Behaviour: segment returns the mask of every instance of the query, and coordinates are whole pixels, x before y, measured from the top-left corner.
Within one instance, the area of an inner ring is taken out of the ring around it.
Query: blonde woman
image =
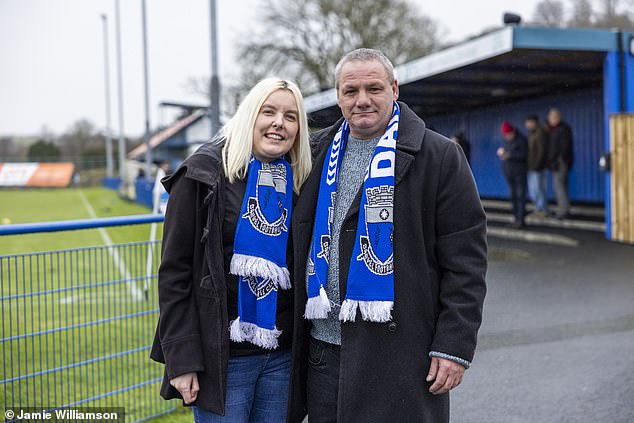
[[[165,375],[160,394],[166,399],[182,398],[185,404],[193,405],[195,422],[285,422],[290,371],[293,304],[287,257],[290,253],[288,239],[294,195],[298,193],[311,168],[307,121],[301,93],[293,82],[269,77],[253,87],[232,117],[213,140],[183,162],[177,171],[162,182],[170,195],[165,221],[158,287],[160,315],[151,357],[165,364]]]

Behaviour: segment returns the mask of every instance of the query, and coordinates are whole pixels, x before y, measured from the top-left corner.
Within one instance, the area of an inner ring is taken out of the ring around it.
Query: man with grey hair
[[[344,56],[336,67],[336,96],[343,118],[332,126],[313,134],[314,166],[293,212],[295,316],[292,378],[288,421],[299,422],[308,414],[310,422],[389,422],[400,421],[449,422],[449,391],[459,385],[473,358],[486,289],[485,278],[487,263],[486,220],[469,166],[458,145],[425,127],[425,123],[404,103],[397,102],[399,91],[392,64],[380,51],[360,48]]]
[[[553,176],[553,185],[556,196],[557,203],[556,218],[560,219],[564,219],[569,216],[570,208],[570,200],[568,190],[568,180],[574,157],[573,150],[573,142],[572,131],[569,125],[561,120],[561,112],[555,108],[550,108],[547,118],[547,126],[549,137],[549,147],[548,164]]]

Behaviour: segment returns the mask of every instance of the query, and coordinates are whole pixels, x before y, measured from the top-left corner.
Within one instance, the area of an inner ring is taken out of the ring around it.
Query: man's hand
[[[431,361],[430,369],[426,379],[427,383],[434,381],[429,390],[432,394],[436,395],[445,393],[458,386],[461,382],[464,375],[465,369],[462,365],[447,359],[432,356]]]
[[[182,375],[176,377],[170,380],[170,385],[179,391],[183,399],[186,404],[190,404],[196,400],[199,390],[199,386],[197,378],[197,373],[193,372]]]
[[[499,147],[496,152],[496,153],[500,160],[504,160],[508,159],[508,154],[503,147]]]

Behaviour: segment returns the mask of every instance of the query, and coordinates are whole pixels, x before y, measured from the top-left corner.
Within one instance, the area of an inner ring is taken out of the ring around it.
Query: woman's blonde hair
[[[288,153],[289,161],[293,171],[294,190],[298,192],[310,172],[312,164],[307,119],[302,95],[298,87],[293,82],[277,78],[266,78],[257,83],[249,92],[240,104],[235,114],[222,128],[216,138],[224,141],[222,152],[224,171],[230,183],[246,177],[250,159],[252,154],[253,138],[253,132],[256,119],[263,104],[270,94],[277,90],[282,89],[288,90],[293,94],[298,110],[298,133],[294,143]]]

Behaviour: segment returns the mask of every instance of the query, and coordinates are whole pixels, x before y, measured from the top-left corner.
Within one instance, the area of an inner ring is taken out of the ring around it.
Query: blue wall
[[[595,88],[559,95],[545,96],[537,99],[502,105],[498,105],[457,114],[429,118],[425,118],[427,125],[438,132],[450,136],[461,129],[471,143],[471,166],[482,197],[509,198],[508,188],[502,174],[500,163],[495,153],[502,142],[500,131],[501,123],[506,119],[524,133],[524,118],[530,114],[537,114],[541,121],[545,121],[547,112],[550,107],[556,107],[562,111],[562,119],[572,127],[574,142],[574,162],[570,177],[570,193],[572,201],[597,202],[604,203],[605,183],[604,175],[598,170],[598,159],[604,147],[604,131],[603,94],[601,88]],[[550,183],[550,197],[554,199]]]
[[[121,183],[121,179],[117,177],[104,177],[102,180],[102,185],[107,188],[113,190],[118,191],[119,187]]]
[[[153,207],[153,191],[154,181],[140,180],[136,180],[135,184],[136,202],[150,209],[154,208]]]

